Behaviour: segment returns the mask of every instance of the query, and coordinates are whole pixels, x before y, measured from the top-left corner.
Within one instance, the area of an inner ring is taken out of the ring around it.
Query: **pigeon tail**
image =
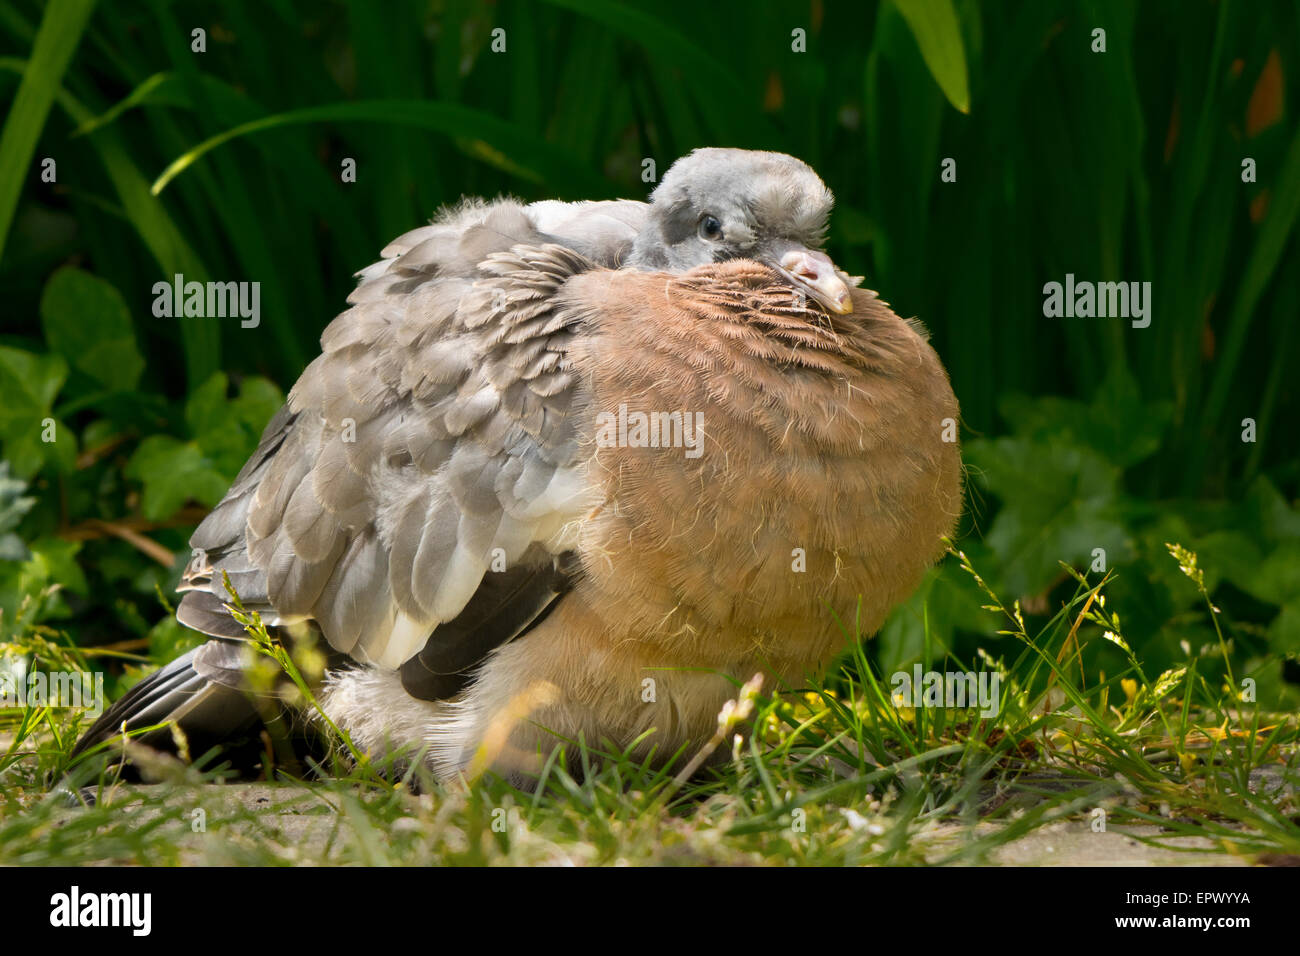
[[[202,754],[213,745],[235,740],[264,722],[254,701],[240,689],[230,685],[230,679],[222,669],[222,659],[239,650],[226,642],[212,641],[185,654],[144,678],[104,712],[76,743],[71,755],[74,759],[126,732],[162,724],[174,724],[187,737],[191,754]],[[176,747],[170,726],[158,728],[133,738],[144,745],[174,751]]]

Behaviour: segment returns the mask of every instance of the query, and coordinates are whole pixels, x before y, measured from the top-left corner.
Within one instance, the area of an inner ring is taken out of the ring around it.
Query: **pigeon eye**
[[[699,236],[704,239],[711,241],[716,241],[721,240],[723,233],[722,226],[719,220],[715,217],[711,215],[705,215],[700,219],[698,230]]]

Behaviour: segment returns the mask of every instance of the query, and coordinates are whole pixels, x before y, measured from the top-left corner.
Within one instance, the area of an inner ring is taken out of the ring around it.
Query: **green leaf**
[[[88,593],[88,585],[83,572],[75,559],[81,547],[81,542],[43,536],[30,544],[32,556],[28,563],[27,573],[39,578],[43,586],[56,583],[83,596]]]
[[[1121,366],[1113,366],[1089,403],[1052,396],[1033,398],[1015,394],[1008,395],[999,401],[999,410],[1016,435],[1040,441],[1082,444],[1095,451],[1120,468],[1128,468],[1158,451],[1172,417],[1172,403],[1144,401],[1132,376]]]
[[[150,194],[148,185],[131,158],[117,130],[107,127],[90,138],[121,201],[125,215],[166,276],[180,273],[196,281],[203,281],[208,274],[206,268],[185,239],[158,199]],[[220,342],[216,324],[202,319],[179,319],[184,346],[187,370],[191,383],[205,379],[220,363]],[[93,117],[92,112],[64,90],[59,93],[59,104],[74,122],[85,122]],[[22,60],[11,57],[0,57],[0,70],[23,73],[27,66]]]
[[[1287,656],[1293,659],[1300,659],[1300,597],[1284,606],[1269,628],[1269,646],[1272,652],[1281,656]]]
[[[1227,402],[1229,388],[1236,377],[1238,364],[1246,342],[1248,328],[1259,312],[1256,307],[1265,293],[1291,237],[1300,214],[1300,131],[1292,139],[1275,182],[1275,190],[1240,284],[1217,361],[1217,369],[1203,412],[1203,421],[1207,427],[1218,423]]]
[[[579,189],[598,177],[573,159],[570,153],[485,112],[458,105],[416,100],[371,100],[328,104],[271,115],[236,126],[206,140],[173,161],[152,185],[151,192],[156,196],[179,174],[208,152],[236,138],[269,130],[320,122],[378,122],[433,130],[452,136],[463,152],[516,176],[536,182],[548,182],[566,188]]]
[[[173,659],[203,643],[206,636],[184,626],[172,615],[166,615],[147,634],[150,656],[155,660],[167,661]]]
[[[1253,584],[1263,559],[1259,544],[1249,536],[1235,530],[1220,530],[1196,539],[1193,547],[1207,575],[1220,575],[1243,590],[1253,594]],[[1213,591],[1214,583],[1212,576],[1206,586]]]
[[[2,254],[21,190],[32,174],[30,163],[53,101],[58,93],[64,73],[78,44],[94,4],[92,0],[51,0],[47,7],[19,88],[10,108],[0,138],[0,254]]]
[[[277,386],[262,377],[249,378],[242,383],[238,397],[227,399],[228,381],[224,373],[217,373],[194,392],[186,406],[186,419],[196,443],[217,471],[232,480],[256,447],[261,433],[267,422],[284,403],[284,398]]]
[[[954,560],[947,560],[930,570],[914,594],[890,615],[877,637],[878,657],[883,673],[890,674],[923,658],[926,630],[929,629],[931,661],[922,661],[927,665],[950,651],[959,630],[988,636],[996,630],[998,619],[993,613],[982,609],[988,599],[969,574]],[[973,562],[979,563],[985,550],[979,542],[972,540]]]
[[[164,520],[174,514],[190,499],[208,506],[215,505],[224,494],[229,480],[214,468],[212,462],[194,442],[184,442],[169,436],[151,436],[143,441],[132,456],[125,470],[127,476],[143,483],[142,513],[151,520]]]
[[[1037,443],[1020,438],[972,441],[966,448],[966,458],[980,470],[980,482],[1002,501],[1002,506],[985,540],[1000,561],[1004,588],[1015,595],[1036,594],[1059,574],[1058,560],[1084,567],[1092,562],[1094,548],[1104,548],[1109,565],[1129,555],[1128,535],[1118,515],[1118,469],[1087,448]]]
[[[40,355],[0,345],[0,441],[16,476],[28,479],[46,463],[52,463],[64,471],[71,468],[76,456],[76,440],[72,431],[52,416],[52,405],[68,374],[67,364],[60,355]],[[45,441],[51,434],[54,440]]]
[[[20,537],[13,533],[26,513],[31,510],[37,499],[23,495],[27,488],[27,482],[9,477],[9,462],[0,461],[0,561],[23,561],[30,557],[27,547]]]
[[[623,3],[614,3],[607,0],[548,0],[552,5],[567,9],[605,25],[613,32],[640,44],[652,53],[702,76],[710,83],[725,87],[732,93],[743,97],[748,92],[728,64],[728,60],[697,44],[661,18]]]
[[[244,381],[237,396],[228,399],[228,377],[220,372],[213,375],[191,394],[184,413],[193,440],[185,441],[169,436],[156,435],[145,439],[133,455],[124,473],[143,484],[142,512],[151,520],[162,520],[177,512],[189,499],[211,507],[220,501],[231,481],[255,449],[266,422],[285,402],[277,386],[257,376]]]
[[[26,560],[0,562],[0,622],[9,628],[36,623],[50,617],[67,617],[69,611],[60,594],[44,595],[45,588],[57,585],[83,595],[89,590],[84,574],[75,560],[82,543],[44,536],[32,542]],[[22,616],[17,613],[26,599],[32,599]]]
[[[970,103],[967,64],[957,16],[951,0],[893,0],[893,4],[907,22],[929,70],[951,104],[961,113],[969,113]]]
[[[142,82],[129,94],[100,115],[81,122],[72,133],[73,138],[84,136],[115,121],[130,110],[147,105],[189,106],[190,98],[184,87],[185,79],[174,73],[155,73]]]
[[[134,389],[144,368],[144,362],[138,350],[131,316],[123,299],[115,287],[90,273],[70,267],[57,270],[45,287],[40,306],[43,327],[50,346],[67,358],[72,366],[112,390],[127,391]]]
[[[1269,603],[1283,605],[1293,601],[1300,602],[1300,542],[1292,541],[1280,545],[1266,557],[1253,574],[1236,583],[1249,593]]]

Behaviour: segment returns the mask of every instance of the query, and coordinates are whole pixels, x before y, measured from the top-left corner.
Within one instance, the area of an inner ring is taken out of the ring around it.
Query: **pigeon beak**
[[[782,254],[777,267],[801,290],[805,291],[829,311],[840,315],[853,313],[853,304],[850,292],[850,287],[829,257],[823,253],[802,248],[798,248]]]

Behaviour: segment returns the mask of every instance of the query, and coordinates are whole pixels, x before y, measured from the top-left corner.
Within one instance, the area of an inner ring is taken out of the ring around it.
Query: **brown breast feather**
[[[573,277],[561,295],[586,316],[587,326],[571,347],[572,366],[583,373],[592,415],[630,411],[698,413],[702,418],[702,453],[693,459],[680,448],[593,447],[590,468],[610,502],[584,525],[581,552],[586,573],[577,596],[601,618],[606,640],[635,639],[675,666],[739,667],[747,657],[764,656],[793,679],[815,670],[845,644],[829,613],[874,633],[892,607],[908,596],[943,549],[941,538],[952,533],[962,505],[959,446],[942,440],[946,419],[957,420],[958,407],[941,362],[916,326],[898,317],[870,291],[854,290],[854,313],[836,317],[800,300],[783,277],[754,262],[732,261],[677,276],[600,271]],[[806,556],[806,571],[794,571],[797,548]]]

